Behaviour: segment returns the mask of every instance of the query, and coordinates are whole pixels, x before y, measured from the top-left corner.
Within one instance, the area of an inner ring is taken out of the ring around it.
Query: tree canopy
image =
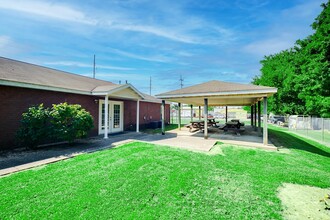
[[[253,83],[257,85],[261,85],[270,86],[278,88],[278,93],[269,99],[269,110],[277,114],[299,114],[312,115],[326,117],[330,117],[330,10],[329,1],[321,5],[323,10],[311,26],[315,31],[313,34],[302,40],[297,40],[293,48],[288,49],[276,54],[264,57],[262,61],[261,75],[254,78]]]

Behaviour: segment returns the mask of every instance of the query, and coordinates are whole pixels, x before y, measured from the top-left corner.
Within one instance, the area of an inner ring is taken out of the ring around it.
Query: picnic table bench
[[[195,121],[191,121],[190,124],[186,125],[186,127],[188,127],[190,132],[192,132],[194,128],[196,130],[200,130],[204,129],[204,120],[197,120]],[[208,118],[208,122],[207,124],[208,128],[210,126],[216,127],[218,125],[216,125],[217,123],[214,118]]]
[[[244,123],[242,123],[238,120],[236,119],[234,119],[230,121],[225,124],[226,125],[221,128],[226,132],[230,130],[234,131],[237,135],[240,135],[240,131],[241,132],[245,131]]]

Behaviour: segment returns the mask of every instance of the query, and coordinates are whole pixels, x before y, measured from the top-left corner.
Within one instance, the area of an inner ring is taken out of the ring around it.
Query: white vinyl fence
[[[325,144],[330,147],[330,118],[319,118],[307,116],[296,116],[294,115],[289,117],[289,130],[296,133],[307,137],[314,140]]]

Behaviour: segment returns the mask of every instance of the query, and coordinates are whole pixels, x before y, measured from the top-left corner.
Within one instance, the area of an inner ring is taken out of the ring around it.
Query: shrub
[[[86,137],[88,133],[93,127],[93,119],[89,112],[88,112],[79,105],[78,104],[72,105],[65,103],[59,104],[53,104],[52,110],[50,112],[50,116],[51,120],[50,121],[54,130],[55,135],[59,138],[67,141],[70,143],[74,142],[75,139],[80,138]]]
[[[57,105],[54,104],[52,108],[44,108],[43,104],[36,106],[30,107],[27,112],[23,113],[22,116],[21,125],[17,133],[17,141],[19,145],[29,148],[34,148],[41,144],[50,143],[53,141],[67,141],[71,144],[76,139],[86,137],[90,129],[93,128],[93,119],[89,112],[88,112],[79,105],[70,105],[66,103],[62,103]]]
[[[48,108],[44,108],[43,104],[38,105],[40,106],[34,106],[29,108],[27,112],[23,113],[22,116],[21,125],[17,133],[18,144],[22,146],[26,146],[28,148],[34,148],[38,145],[44,142],[51,132],[50,129],[46,129],[46,128],[50,128],[49,125],[49,110]]]

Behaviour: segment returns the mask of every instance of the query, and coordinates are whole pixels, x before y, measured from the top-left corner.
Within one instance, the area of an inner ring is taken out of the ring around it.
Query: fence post
[[[324,118],[322,118],[322,140],[324,143]]]

